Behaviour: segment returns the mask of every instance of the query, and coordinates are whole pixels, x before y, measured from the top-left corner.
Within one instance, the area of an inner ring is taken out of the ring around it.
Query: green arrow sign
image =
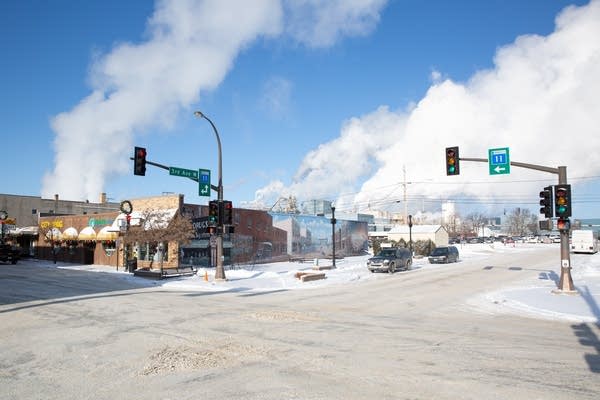
[[[210,191],[211,187],[210,182],[210,170],[203,169],[199,169],[198,172],[199,180],[198,178],[199,186],[199,195],[202,196],[210,197]]]
[[[198,171],[194,170],[185,169],[176,167],[169,167],[169,174],[175,176],[185,177],[187,178],[198,179]]]
[[[510,174],[510,167],[509,148],[497,148],[495,149],[489,149],[488,152],[489,174],[491,175]]]

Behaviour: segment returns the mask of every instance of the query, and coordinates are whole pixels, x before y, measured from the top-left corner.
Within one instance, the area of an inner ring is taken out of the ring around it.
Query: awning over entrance
[[[48,230],[48,231],[45,236],[45,239],[48,241],[58,241],[62,240],[62,234],[58,228],[54,227],[52,229]]]
[[[78,235],[78,240],[83,241],[95,241],[97,236],[95,230],[90,226],[88,226],[81,230]]]
[[[16,227],[8,232],[10,235],[17,236],[37,236],[39,231],[39,227],[37,226],[29,226],[27,227]]]
[[[96,236],[96,240],[101,241],[113,240],[117,240],[118,236],[118,232],[117,231],[113,231],[111,226],[105,226],[100,230]]]
[[[78,238],[78,231],[73,227],[69,227],[62,232],[62,240],[77,240]]]

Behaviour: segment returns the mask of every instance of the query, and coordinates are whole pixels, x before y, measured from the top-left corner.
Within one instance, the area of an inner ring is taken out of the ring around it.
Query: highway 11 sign
[[[510,174],[510,167],[509,148],[498,148],[494,149],[488,149],[489,174],[491,175]]]
[[[210,170],[204,169],[200,169],[198,170],[199,180],[198,178],[199,186],[199,195],[201,196],[205,196],[210,197],[211,184],[210,183]]]

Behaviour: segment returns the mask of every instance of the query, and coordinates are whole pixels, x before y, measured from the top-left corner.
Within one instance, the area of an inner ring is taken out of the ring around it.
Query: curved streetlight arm
[[[222,172],[222,153],[221,142],[219,134],[215,125],[210,118],[209,118],[200,111],[194,111],[194,115],[199,118],[203,118],[207,120],[211,125],[216,136],[218,148],[218,184],[217,188],[218,196],[218,200],[221,201],[223,200]]]

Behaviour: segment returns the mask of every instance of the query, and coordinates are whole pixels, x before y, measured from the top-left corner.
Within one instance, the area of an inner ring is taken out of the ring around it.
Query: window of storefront
[[[160,261],[159,247],[157,242],[152,243],[147,243],[139,244],[138,249],[139,247],[138,254],[138,260],[147,261]],[[163,251],[162,249],[163,254],[162,261],[168,261],[168,243],[163,243]]]

